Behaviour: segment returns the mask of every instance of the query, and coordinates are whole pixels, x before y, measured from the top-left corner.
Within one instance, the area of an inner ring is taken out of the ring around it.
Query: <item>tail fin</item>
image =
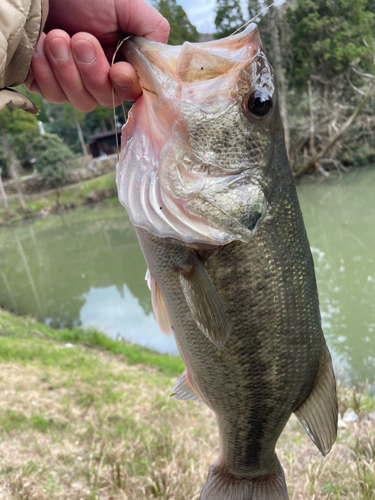
[[[283,470],[278,461],[276,468],[267,475],[256,478],[250,480],[237,478],[231,475],[227,474],[215,464],[210,469],[207,480],[203,488],[200,496],[200,500],[289,500]]]

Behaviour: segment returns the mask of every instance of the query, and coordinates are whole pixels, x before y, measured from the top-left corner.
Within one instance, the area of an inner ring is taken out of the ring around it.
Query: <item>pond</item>
[[[111,337],[144,345],[162,352],[177,353],[174,339],[160,334],[151,308],[150,294],[144,279],[146,268],[134,230],[121,205],[108,205],[81,208],[65,214],[0,230],[0,306],[18,314],[32,314],[54,327],[95,326]],[[345,383],[356,383],[367,379],[372,384],[375,380],[375,168],[365,168],[352,171],[340,178],[329,179],[322,183],[305,182],[297,187],[315,263],[324,331],[332,353],[337,374]]]

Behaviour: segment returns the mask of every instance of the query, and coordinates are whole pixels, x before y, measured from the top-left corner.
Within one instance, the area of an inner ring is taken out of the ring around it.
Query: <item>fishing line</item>
[[[112,99],[113,111],[113,115],[115,130],[116,143],[117,155],[119,161],[119,145],[117,129],[117,123],[115,111],[115,103],[114,88],[112,84]],[[128,37],[124,38],[118,42],[116,49],[113,55],[112,60],[111,66],[113,66],[118,51],[124,42],[130,38],[130,36],[126,36]],[[124,119],[126,122],[126,114],[123,102],[122,100],[121,103]]]
[[[236,33],[249,24],[262,14],[267,11],[279,1],[281,0],[275,0],[272,4],[268,6],[260,12],[254,17],[250,20],[248,21],[240,27],[234,32],[229,36],[232,36],[236,34]]]

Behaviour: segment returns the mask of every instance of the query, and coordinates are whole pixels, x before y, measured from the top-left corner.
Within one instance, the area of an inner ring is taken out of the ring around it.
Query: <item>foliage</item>
[[[47,101],[39,94],[34,94],[30,92],[22,85],[19,86],[15,89],[27,97],[35,103],[39,110],[39,112],[37,116],[37,120],[40,121],[44,122],[48,122],[48,119],[45,105]]]
[[[32,147],[34,153],[37,160],[37,168],[40,172],[49,165],[53,166],[59,163],[65,162],[74,158],[74,154],[70,149],[63,141],[60,137],[54,134],[49,134],[47,133],[42,136],[40,136],[33,142]]]
[[[259,23],[260,19],[258,16],[259,14],[265,7],[264,1],[260,0],[248,0],[248,7],[249,19],[254,19],[254,23],[255,22]]]
[[[63,106],[63,120],[65,125],[69,127],[72,127],[75,123],[77,120],[80,124],[81,123],[83,122],[85,117],[85,113],[76,109],[69,103],[65,103]]]
[[[115,174],[112,173],[91,179],[85,182],[66,187],[61,193],[59,199],[60,203],[69,206],[73,204],[76,206],[83,205],[86,201],[87,197],[92,191],[107,190],[111,192],[116,192]],[[41,193],[40,196],[27,199],[26,203],[29,213],[37,215],[40,210],[44,209],[48,212],[56,206],[56,196],[52,193]],[[9,222],[16,222],[20,220],[19,209],[19,202],[17,198],[11,198],[9,201],[10,210],[15,214],[14,218]],[[2,203],[0,201],[0,227],[1,225],[1,217],[4,215]],[[116,195],[115,197],[107,201],[107,203],[118,203],[118,199]]]
[[[170,25],[170,33],[168,43],[172,45],[178,45],[182,44],[186,41],[191,42],[197,42],[199,39],[199,35],[197,29],[190,21],[186,13],[182,7],[178,5],[176,0],[157,0],[154,4],[156,8],[168,21]]]
[[[32,147],[35,153],[37,170],[41,173],[44,179],[46,186],[57,189],[61,187],[65,182],[65,167],[64,163],[74,158],[74,154],[62,140],[61,138],[53,134],[46,134],[41,136],[33,143]]]
[[[0,121],[6,133],[17,137],[18,139],[20,135],[25,135],[28,139],[36,135],[39,129],[36,116],[19,109],[14,108],[7,106],[1,111],[0,116]]]
[[[92,115],[97,122],[101,123],[108,120],[111,124],[112,126],[113,118],[113,109],[98,105],[92,112]]]
[[[215,38],[222,38],[226,37],[230,35],[236,30],[244,24],[244,20],[240,2],[240,0],[217,0],[216,5],[216,11],[215,22],[216,30]]]
[[[364,69],[372,68],[372,49],[365,45],[371,43],[374,31],[374,14],[367,10],[368,0],[341,0],[333,2],[329,0],[297,0],[294,8],[288,10],[288,20],[292,33],[290,48],[293,53],[294,62],[293,75],[295,86],[304,86],[307,80],[314,74],[325,81],[347,71],[352,62],[360,59]]]
[[[16,157],[22,162],[28,161],[31,157],[30,143],[37,134],[39,129],[37,118],[33,115],[22,110],[14,108],[8,106],[3,109],[0,114],[0,123],[7,137],[9,145]]]

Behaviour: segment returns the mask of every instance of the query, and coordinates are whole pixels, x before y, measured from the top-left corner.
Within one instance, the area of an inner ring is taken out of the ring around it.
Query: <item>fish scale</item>
[[[137,38],[125,42],[125,56],[136,67],[142,84],[150,90],[134,106],[132,116],[141,116],[143,120],[131,120],[132,128],[125,126],[122,137],[134,141],[123,150],[118,167],[119,195],[136,227],[138,238],[147,263],[156,318],[162,331],[173,334],[186,369],[179,377],[172,392],[175,399],[190,399],[207,405],[216,415],[220,438],[220,455],[211,468],[201,494],[201,500],[288,500],[284,474],[275,452],[276,443],[291,414],[295,413],[323,455],[330,450],[337,433],[337,407],[335,381],[330,355],[322,332],[313,262],[293,180],[287,159],[272,72],[264,56],[256,27],[252,25],[241,34],[223,40],[172,48]],[[152,197],[163,201],[170,210],[158,215],[157,205],[147,203],[147,191],[142,191],[143,203],[140,211],[137,195],[141,176],[143,189],[153,185]],[[160,109],[160,101],[172,108],[161,118],[151,110]],[[142,172],[137,172],[132,157],[142,158]],[[168,83],[168,78],[176,79],[175,85]],[[157,126],[157,141],[152,140]],[[249,104],[258,99],[256,108]],[[124,178],[131,181],[124,188]],[[182,102],[187,95],[190,103]]]
[[[291,197],[295,201],[275,201],[272,220],[265,221],[252,241],[246,244],[237,242],[212,250],[204,265],[223,303],[231,326],[230,341],[219,350],[204,337],[193,320],[181,290],[173,260],[160,259],[159,255],[165,251],[166,242],[140,230],[140,241],[150,270],[158,283],[165,301],[181,355],[199,395],[218,416],[221,435],[227,439],[226,467],[232,473],[237,472],[241,477],[257,475],[268,468],[263,465],[274,453],[275,444],[291,413],[305,400],[313,385],[321,352],[325,345],[316,306],[318,301],[312,261],[307,265],[304,258],[295,259],[295,254],[300,255],[299,249],[304,247],[309,251],[305,232],[301,230],[302,216],[296,217],[298,206],[294,186],[290,185]],[[167,254],[180,253],[180,243],[169,239]],[[302,294],[307,295],[307,303],[300,300]],[[231,422],[229,433],[226,432],[226,422]],[[291,351],[296,359],[290,363]]]

